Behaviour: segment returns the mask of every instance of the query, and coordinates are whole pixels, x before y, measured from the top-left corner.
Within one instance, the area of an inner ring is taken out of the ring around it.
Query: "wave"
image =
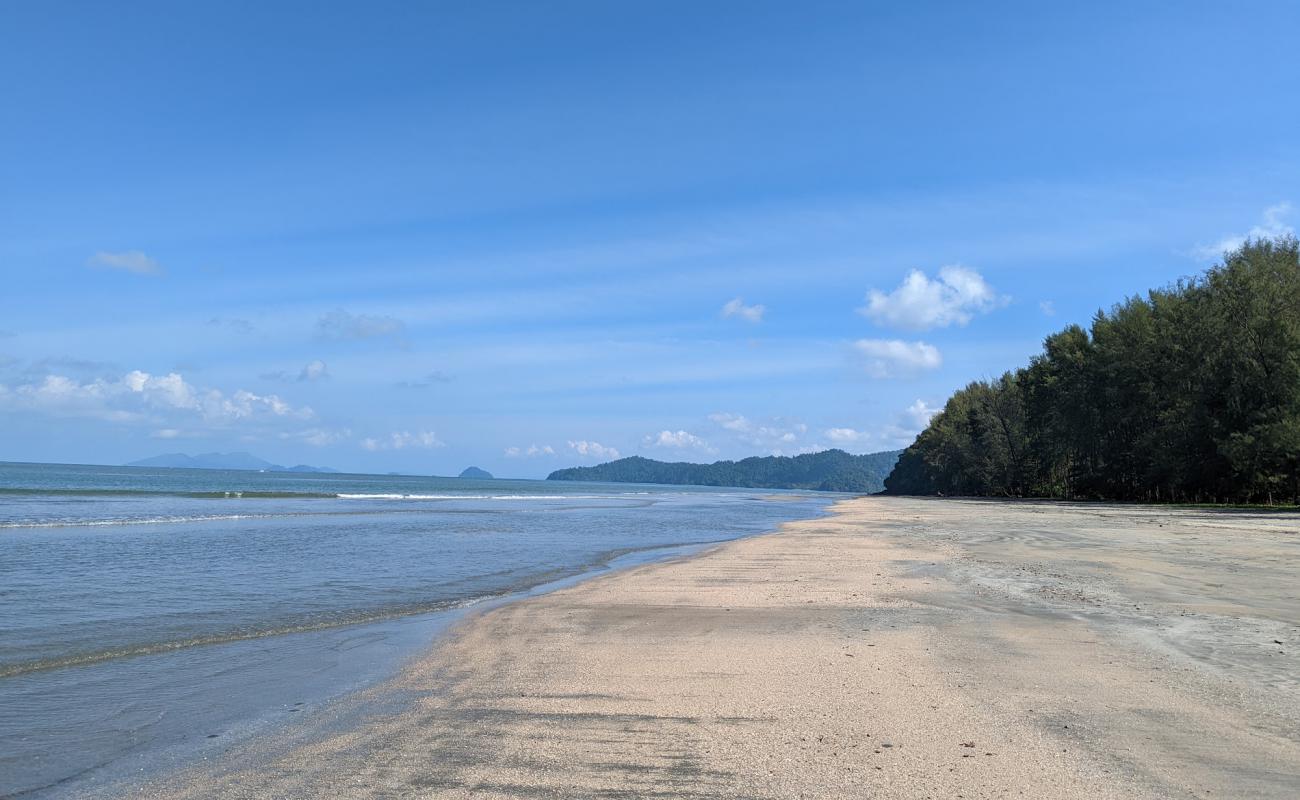
[[[250,491],[236,490],[231,491],[191,492],[180,493],[180,496],[202,499],[335,499],[339,497],[338,493],[316,492],[262,491]]]
[[[135,526],[310,517],[358,516],[429,513],[432,509],[415,505],[403,508],[356,504],[345,511],[336,506],[333,510],[290,510],[261,513],[157,514],[134,517],[105,517],[101,518],[71,517],[56,518],[44,517],[0,520],[0,530],[13,529],[40,529]],[[376,493],[372,494],[342,494],[329,496],[341,500],[427,501],[438,502],[463,500],[484,502],[509,501],[539,501],[600,500],[634,502],[639,506],[652,505],[656,501],[648,499],[633,500],[630,496],[649,493],[623,493],[619,495],[410,495]]]
[[[46,488],[0,487],[0,496],[77,497],[180,497],[202,499],[334,499],[338,497],[338,493],[324,492],[270,491],[247,490],[181,491],[172,491],[155,489],[121,488]]]
[[[240,490],[174,491],[143,489],[63,488],[26,488],[0,487],[0,496],[97,497],[181,497],[195,499],[323,499],[432,500],[580,500],[603,499],[624,496],[640,496],[654,494],[646,491],[614,492],[596,495],[552,494],[440,494],[385,492],[361,493]]]
[[[0,522],[0,529],[25,528],[97,527],[104,526],[144,525],[252,519],[288,516],[279,514],[214,514],[212,515],[176,515],[130,518],[38,520],[28,521],[10,521]]]
[[[607,499],[618,495],[546,495],[518,494],[514,495],[430,494],[368,493],[341,493],[336,496],[340,499],[353,500],[491,500],[499,501],[522,500],[575,500]]]

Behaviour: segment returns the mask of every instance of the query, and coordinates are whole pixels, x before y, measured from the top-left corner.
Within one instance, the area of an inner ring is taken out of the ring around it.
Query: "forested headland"
[[[594,466],[563,469],[551,473],[547,480],[597,481],[764,488],[802,489],[824,491],[875,493],[882,490],[884,477],[888,475],[899,455],[899,450],[862,455],[852,455],[841,450],[834,449],[791,457],[783,456],[752,457],[736,461],[721,461],[710,464],[679,462],[672,463],[637,457],[630,457]]]
[[[1300,503],[1300,255],[1295,237],[1249,241],[1202,275],[1127,300],[1095,316],[1088,330],[1075,324],[1046,338],[1043,351],[1026,366],[993,379],[974,382],[956,393],[902,456],[884,484],[888,493],[1100,499],[1205,503]]]

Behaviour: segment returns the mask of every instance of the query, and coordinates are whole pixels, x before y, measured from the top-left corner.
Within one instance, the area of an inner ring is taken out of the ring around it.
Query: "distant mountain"
[[[667,463],[636,456],[590,467],[578,467],[558,470],[548,475],[548,480],[651,483],[685,485],[728,486],[751,488],[776,488],[867,493],[883,491],[883,481],[893,468],[901,450],[855,456],[838,449],[792,457],[776,456],[747,458],[739,461],[722,461],[711,464]]]
[[[210,453],[191,456],[181,453],[165,454],[129,463],[125,466],[137,467],[236,470],[311,473],[333,473],[338,471],[327,467],[316,467],[302,464],[289,467],[274,464],[245,452]]]
[[[475,479],[493,479],[493,475],[487,471],[474,466],[469,466],[459,474],[458,478]]]

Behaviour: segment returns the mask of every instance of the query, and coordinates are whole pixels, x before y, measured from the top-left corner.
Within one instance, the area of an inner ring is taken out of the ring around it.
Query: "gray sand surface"
[[[293,731],[239,745],[213,761],[139,790],[139,797],[423,797],[1086,798],[1300,798],[1300,520],[1296,515],[1054,503],[866,498],[840,503],[829,518],[789,524],[776,534],[732,542],[696,557],[638,568],[474,616],[394,681],[305,719]]]

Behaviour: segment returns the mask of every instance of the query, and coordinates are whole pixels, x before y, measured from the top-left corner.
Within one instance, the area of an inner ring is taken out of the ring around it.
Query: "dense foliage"
[[[899,450],[856,456],[840,450],[829,450],[791,457],[777,456],[747,458],[739,461],[722,461],[711,464],[669,463],[638,457],[630,457],[590,467],[578,467],[554,471],[547,480],[595,481],[798,489],[827,491],[874,493],[883,490],[883,480],[899,457]]]
[[[1300,502],[1300,255],[1295,237],[1248,242],[1200,277],[1129,300],[1095,316],[1089,331],[1074,325],[1046,338],[1043,352],[1025,368],[959,390],[901,458],[885,483],[889,493],[1084,498],[1188,502]]]

